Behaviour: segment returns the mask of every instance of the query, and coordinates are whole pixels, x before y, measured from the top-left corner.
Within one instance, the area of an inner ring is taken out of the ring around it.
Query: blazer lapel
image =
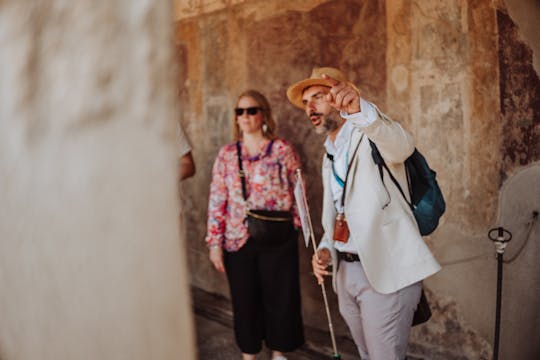
[[[335,218],[335,208],[332,195],[330,181],[331,183],[331,164],[329,159],[325,158],[323,161],[323,172],[322,176],[323,184],[323,202],[324,202],[322,218],[324,223],[323,222],[323,226],[326,232],[333,231],[333,222]]]
[[[351,133],[351,139],[349,143],[348,153],[350,154],[349,162],[348,164],[349,172],[347,180],[346,189],[345,203],[347,203],[347,200],[350,195],[352,190],[351,188],[353,183],[354,183],[357,166],[358,162],[357,159],[359,155],[360,151],[360,147],[362,146],[361,142],[365,136],[363,132],[356,130]],[[357,149],[356,154],[354,154],[356,149]]]

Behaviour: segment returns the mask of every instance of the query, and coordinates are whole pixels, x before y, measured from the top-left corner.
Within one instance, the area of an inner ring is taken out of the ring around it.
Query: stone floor
[[[192,288],[196,326],[198,355],[198,360],[241,360],[241,354],[235,344],[232,326],[232,313],[230,303],[227,299],[219,295],[209,293],[197,288]],[[306,344],[293,353],[286,354],[288,360],[326,360],[333,359],[333,354],[329,332],[307,327],[305,327]],[[346,337],[340,337],[335,340],[343,360],[359,359],[355,346],[351,339]],[[267,350],[263,350],[256,360],[270,360],[270,355]],[[408,360],[423,360],[415,357],[409,357]]]

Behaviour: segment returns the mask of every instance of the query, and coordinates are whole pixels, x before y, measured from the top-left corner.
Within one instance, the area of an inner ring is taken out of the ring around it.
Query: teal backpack
[[[381,180],[384,185],[384,180],[383,167],[387,171],[391,179],[396,186],[411,209],[418,225],[421,235],[428,235],[432,233],[438,225],[440,218],[445,211],[445,200],[436,180],[436,173],[430,168],[422,154],[416,148],[410,157],[404,162],[411,201],[408,201],[403,190],[384,161],[376,145],[370,140],[373,162],[378,165]]]

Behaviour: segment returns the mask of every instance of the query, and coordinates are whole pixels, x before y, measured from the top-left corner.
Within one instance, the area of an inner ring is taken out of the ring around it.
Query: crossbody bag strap
[[[351,167],[361,142],[362,142],[364,136],[363,132],[355,148],[347,168],[343,189],[341,200],[341,205],[343,209],[344,207],[345,197],[346,193],[347,183]]]
[[[247,204],[247,195],[246,176],[245,172],[243,169],[242,161],[241,156],[241,145],[240,140],[236,142],[237,155],[239,171],[239,176],[241,181],[242,187],[242,191],[244,199]],[[275,141],[271,140],[266,150],[265,155],[268,156],[271,152],[273,145],[274,142]]]
[[[241,155],[241,148],[240,141],[237,141],[236,143],[239,172],[239,176],[241,181],[242,187],[242,191],[244,199],[247,203],[247,195],[246,186],[245,173],[243,169]]]
[[[247,206],[247,196],[245,175],[246,175],[243,169],[242,161],[241,156],[241,148],[240,141],[237,141],[236,145],[238,162],[239,170],[239,176],[241,181],[242,187],[242,191],[245,202],[246,208],[246,214],[258,219],[268,221],[280,221],[278,222],[290,221],[290,217],[271,217],[260,214],[255,213],[250,210]],[[273,139],[268,146],[266,153],[266,156],[270,154],[273,144]]]

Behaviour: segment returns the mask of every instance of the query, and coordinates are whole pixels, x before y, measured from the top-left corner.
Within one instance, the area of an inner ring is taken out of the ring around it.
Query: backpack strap
[[[355,147],[352,156],[349,160],[347,166],[346,175],[344,180],[342,179],[336,174],[334,166],[334,156],[326,152],[327,159],[331,162],[332,170],[334,177],[338,183],[343,189],[341,199],[341,206],[344,207],[345,197],[347,185],[348,178],[351,167],[357,152],[362,141],[364,136],[363,132],[361,136]]]
[[[389,175],[392,181],[395,185],[401,194],[404,199],[411,209],[414,209],[414,205],[408,200],[402,188],[399,183],[390,170],[382,157],[376,145],[373,141],[369,140],[370,145],[372,149],[372,156],[374,163],[378,165],[379,170],[379,174],[384,187],[389,197],[390,197],[388,190],[385,185],[384,180],[383,168],[385,168]],[[411,188],[409,180],[409,176],[407,167],[405,165],[405,169],[407,174],[407,178],[409,189]],[[387,206],[391,202],[389,201],[383,208]]]

